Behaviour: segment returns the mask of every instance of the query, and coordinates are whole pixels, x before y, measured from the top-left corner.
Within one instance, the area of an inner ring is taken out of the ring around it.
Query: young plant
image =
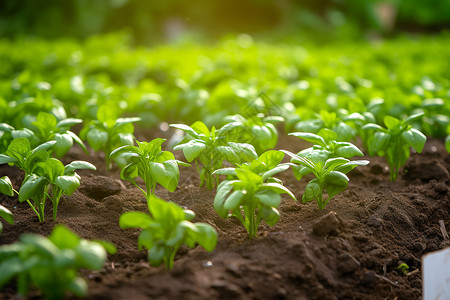
[[[114,246],[107,242],[95,242],[82,239],[62,225],[56,225],[48,238],[39,235],[26,233],[21,235],[20,240],[13,244],[0,246],[0,288],[14,278],[17,278],[17,287],[19,296],[26,297],[29,287],[34,286],[40,290],[46,299],[64,299],[67,291],[79,297],[87,296],[87,284],[85,280],[78,276],[79,269],[99,270],[103,267],[107,254],[103,245],[108,245],[106,249],[116,250]]]
[[[104,105],[99,107],[97,114],[97,120],[94,120],[87,124],[80,132],[80,136],[83,140],[87,140],[89,144],[94,151],[102,150],[105,154],[106,166],[109,171],[110,168],[110,154],[112,150],[125,145],[133,145],[134,141],[134,127],[132,123],[140,121],[141,119],[136,117],[132,118],[118,118],[118,113],[114,108],[109,105]]]
[[[162,262],[167,270],[173,268],[174,258],[179,248],[184,244],[191,248],[197,243],[209,252],[213,251],[217,243],[217,232],[211,225],[204,223],[194,223],[190,222],[195,216],[193,211],[183,209],[175,203],[167,203],[153,195],[148,203],[148,206],[151,216],[141,212],[126,212],[120,216],[119,223],[121,228],[141,228],[143,229],[138,238],[138,248],[141,250],[144,246],[148,251],[148,260],[152,266],[159,266]]]
[[[313,161],[324,160],[331,158],[342,157],[347,159],[356,156],[362,156],[364,155],[356,146],[349,142],[337,142],[337,134],[329,129],[323,128],[316,134],[304,132],[299,132],[289,133],[289,135],[295,136],[314,144],[314,146],[303,150],[297,153],[298,156],[307,157]],[[292,166],[295,177],[300,180],[303,175],[310,172],[308,168],[301,165],[294,165]]]
[[[11,182],[8,176],[4,176],[0,178],[0,193],[4,194],[8,196],[14,196],[14,190]],[[12,224],[14,223],[14,220],[12,212],[4,206],[0,205],[0,217],[1,217],[9,223]],[[0,234],[2,233],[3,227],[2,223],[0,221]]]
[[[182,150],[188,162],[195,161],[197,169],[200,175],[201,187],[205,182],[207,189],[213,189],[214,183],[218,185],[218,177],[215,177],[211,174],[216,170],[222,167],[224,160],[226,160],[233,164],[241,163],[255,159],[257,155],[254,147],[250,144],[230,142],[227,137],[227,133],[231,129],[226,125],[217,131],[213,126],[211,132],[203,122],[197,121],[191,127],[183,124],[172,124],[169,126],[182,130],[186,133],[186,138],[182,143],[174,147],[174,150]]]
[[[420,118],[424,114],[420,113],[409,117],[402,121],[391,116],[384,116],[384,122],[386,129],[377,124],[371,123],[364,126],[363,129],[370,130],[374,132],[368,141],[368,150],[370,155],[386,156],[390,171],[390,180],[394,182],[397,178],[399,173],[399,169],[405,164],[410,155],[410,146],[415,149],[419,154],[422,151],[426,141],[426,136],[418,130],[413,128],[409,123]]]
[[[339,117],[335,112],[330,112],[323,110],[318,114],[316,119],[301,121],[295,125],[295,129],[304,132],[308,132],[317,133],[321,129],[325,128],[329,129],[333,131],[337,134],[338,141],[347,142],[354,138],[356,134],[356,130],[344,122],[344,118]]]
[[[237,141],[252,144],[255,148],[257,153],[261,153],[268,149],[274,148],[276,146],[278,139],[278,134],[275,124],[284,120],[282,117],[267,116],[266,118],[263,114],[259,114],[246,118],[238,114],[230,116],[226,116],[224,121],[228,123],[226,126],[229,128],[229,136],[231,137],[231,141]]]
[[[4,164],[7,163],[12,166],[16,166],[25,172],[25,179],[29,175],[34,172],[35,168],[37,167],[37,163],[46,161],[49,157],[48,151],[51,147],[55,145],[56,141],[49,141],[42,144],[31,150],[30,141],[26,138],[22,137],[12,140],[5,153],[6,154],[0,154],[0,164]]]
[[[400,272],[404,275],[408,275],[407,274],[409,270],[409,266],[405,263],[403,263],[401,264],[396,268],[400,271],[398,272]]]
[[[44,222],[44,212],[46,199],[49,198],[53,204],[53,220],[56,220],[57,211],[60,200],[63,194],[69,196],[73,194],[79,186],[81,182],[81,177],[74,171],[78,169],[85,169],[96,170],[95,166],[85,161],[74,161],[65,166],[58,159],[50,158],[43,162],[38,162],[35,173],[31,174],[26,177],[19,190],[19,201],[22,202],[26,201],[31,207],[38,217],[40,222]],[[30,199],[34,202],[32,203],[28,200]]]
[[[215,171],[214,174],[221,175],[236,176],[236,180],[225,180],[219,184],[214,201],[214,207],[216,211],[222,218],[235,217],[243,224],[249,234],[250,239],[255,237],[259,224],[263,220],[270,226],[276,225],[280,217],[280,213],[277,209],[281,200],[280,194],[287,193],[291,198],[296,199],[292,192],[285,187],[276,179],[272,176],[287,169],[289,165],[280,163],[284,156],[284,154],[278,151],[272,150],[263,153],[259,158],[249,163],[243,164],[235,168],[226,168]]]
[[[120,156],[126,156],[127,164],[121,171],[121,178],[132,183],[142,191],[148,202],[154,194],[156,185],[158,183],[171,192],[175,191],[178,184],[180,173],[177,165],[190,166],[190,165],[177,160],[171,152],[167,151],[162,151],[161,145],[167,139],[157,138],[149,142],[141,142],[137,141],[137,146],[128,145],[120,147],[111,152],[110,157],[114,159]],[[138,177],[142,178],[145,184],[145,189],[142,189],[134,179]]]
[[[316,178],[310,180],[306,186],[305,191],[302,197],[302,202],[305,203],[315,200],[321,210],[325,208],[326,204],[335,196],[346,189],[348,186],[349,178],[345,175],[357,166],[363,166],[369,164],[369,161],[365,160],[361,160],[351,161],[345,158],[341,157],[325,159],[318,157],[309,158],[296,155],[288,151],[282,151],[291,156],[291,163],[295,165],[300,165],[304,167],[303,172],[295,174],[298,180],[303,176],[309,173],[313,173]],[[329,197],[324,198],[323,194],[326,192]]]

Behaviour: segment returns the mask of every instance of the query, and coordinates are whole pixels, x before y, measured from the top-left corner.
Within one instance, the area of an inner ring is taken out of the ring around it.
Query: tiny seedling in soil
[[[175,254],[182,245],[186,245],[192,249],[197,243],[210,253],[217,245],[217,232],[211,225],[199,222],[195,223],[190,222],[195,216],[193,211],[183,209],[175,203],[169,203],[154,196],[153,195],[148,203],[150,215],[140,212],[126,212],[120,216],[119,223],[121,228],[143,228],[138,238],[138,248],[141,250],[144,246],[148,251],[148,260],[152,266],[158,266],[164,263],[165,268],[169,269],[173,268]]]
[[[296,200],[294,195],[276,179],[272,176],[287,169],[289,165],[280,163],[285,155],[281,151],[271,150],[264,153],[257,159],[249,163],[243,164],[235,168],[226,168],[218,170],[213,174],[233,176],[238,178],[234,180],[225,180],[219,184],[214,201],[214,207],[216,211],[222,218],[235,217],[242,223],[248,232],[250,239],[255,237],[259,224],[263,220],[270,226],[276,225],[280,217],[280,213],[277,209],[281,200],[280,194],[287,193],[292,199]]]
[[[407,274],[409,270],[409,266],[405,263],[400,264],[397,268],[403,275],[406,275]]]
[[[189,164],[176,160],[173,154],[168,151],[162,151],[161,145],[167,139],[157,138],[149,142],[141,142],[137,141],[137,146],[133,146],[129,145],[120,147],[114,150],[110,156],[114,159],[120,156],[126,157],[127,164],[121,169],[121,178],[130,182],[140,189],[148,201],[154,195],[156,184],[158,183],[171,192],[175,191],[180,177],[178,165],[189,166]],[[138,185],[134,179],[138,177],[142,178],[145,184],[145,190]]]
[[[85,280],[78,276],[78,269],[100,270],[103,266],[107,256],[106,249],[112,254],[116,251],[113,245],[104,241],[99,242],[84,240],[62,225],[56,225],[48,238],[39,235],[26,233],[21,235],[20,240],[13,244],[0,246],[0,288],[14,278],[17,278],[17,287],[19,296],[26,297],[29,286],[35,286],[40,290],[46,299],[64,299],[66,291],[80,297],[87,296],[87,284]]]
[[[414,148],[419,153],[421,153],[426,141],[426,136],[418,130],[413,128],[409,123],[422,117],[423,113],[420,114],[412,115],[402,121],[391,116],[384,116],[384,123],[387,128],[384,128],[379,125],[371,123],[364,126],[363,129],[368,130],[373,130],[374,134],[369,139],[367,144],[369,153],[371,155],[386,156],[390,171],[390,180],[395,182],[399,174],[399,170],[406,162],[410,155],[410,147]]]
[[[197,121],[191,127],[183,124],[172,124],[169,126],[182,130],[186,133],[186,138],[182,143],[174,147],[174,150],[182,150],[188,162],[195,161],[201,180],[200,187],[206,182],[207,189],[213,189],[214,183],[217,185],[219,180],[217,176],[212,175],[214,171],[222,167],[224,160],[234,164],[250,161],[257,158],[255,148],[250,144],[230,142],[228,139],[228,133],[234,127],[228,124],[217,130],[213,126],[210,131],[203,122]]]

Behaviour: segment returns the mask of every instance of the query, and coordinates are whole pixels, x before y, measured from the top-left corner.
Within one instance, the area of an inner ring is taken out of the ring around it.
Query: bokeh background
[[[273,40],[306,39],[321,43],[335,40],[380,37],[387,37],[405,33],[410,34],[439,32],[450,28],[450,0],[393,0],[387,1],[365,0],[200,0],[193,1],[179,0],[35,0],[1,0],[0,5],[0,36],[5,37],[15,37],[19,35],[35,35],[47,38],[71,37],[83,39],[92,35],[120,31],[124,31],[131,35],[135,43],[147,45],[175,40],[186,37],[207,41],[214,41],[224,36],[239,33],[247,33],[253,36]]]

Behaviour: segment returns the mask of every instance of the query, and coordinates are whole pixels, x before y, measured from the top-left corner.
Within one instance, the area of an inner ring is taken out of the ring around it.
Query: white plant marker
[[[445,249],[427,254],[422,257],[423,283],[423,300],[446,300],[450,299],[450,247]]]

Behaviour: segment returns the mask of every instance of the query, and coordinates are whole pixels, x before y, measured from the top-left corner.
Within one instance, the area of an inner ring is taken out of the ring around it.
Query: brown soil
[[[109,257],[104,269],[97,272],[82,271],[89,284],[89,299],[402,299],[421,299],[421,255],[450,245],[445,241],[439,227],[439,220],[444,220],[446,227],[450,228],[449,174],[450,170],[450,155],[446,153],[441,140],[431,139],[427,143],[422,154],[412,154],[405,168],[406,172],[394,183],[390,182],[385,160],[378,158],[370,158],[371,164],[351,171],[349,188],[331,201],[324,211],[320,211],[315,203],[302,204],[284,196],[280,209],[282,217],[279,223],[272,227],[261,225],[256,239],[248,240],[246,231],[240,223],[233,219],[222,220],[215,212],[212,205],[215,193],[198,187],[199,179],[194,168],[181,167],[180,185],[173,194],[159,187],[156,193],[161,198],[175,202],[196,212],[196,221],[207,222],[217,229],[219,240],[215,250],[211,254],[199,247],[193,249],[182,248],[177,255],[173,270],[150,267],[146,259],[146,252],[137,250],[138,230],[121,230],[117,221],[122,213],[135,210],[147,211],[145,198],[130,183],[120,180],[118,168],[107,173],[103,160],[98,154],[86,155],[75,147],[65,159],[66,163],[77,158],[94,162],[100,169],[96,172],[79,171],[83,182],[75,194],[62,200],[56,222],[51,221],[51,208],[46,212],[47,221],[41,225],[27,205],[15,199],[0,195],[0,202],[14,212],[16,222],[13,226],[6,224],[0,239],[0,244],[13,243],[24,231],[48,235],[56,223],[62,223],[84,238],[109,240],[117,246],[118,253]],[[289,169],[278,176],[300,200],[307,180],[297,182]],[[297,151],[306,147],[297,138],[282,136],[278,148]],[[17,187],[23,175],[15,169],[2,165],[0,176],[9,175]],[[14,298],[15,284],[9,284],[0,291],[0,299]],[[410,273],[405,276],[396,269],[403,262],[408,264]],[[154,137],[154,133],[138,136],[141,141]],[[37,291],[30,291],[31,297],[39,299]]]

